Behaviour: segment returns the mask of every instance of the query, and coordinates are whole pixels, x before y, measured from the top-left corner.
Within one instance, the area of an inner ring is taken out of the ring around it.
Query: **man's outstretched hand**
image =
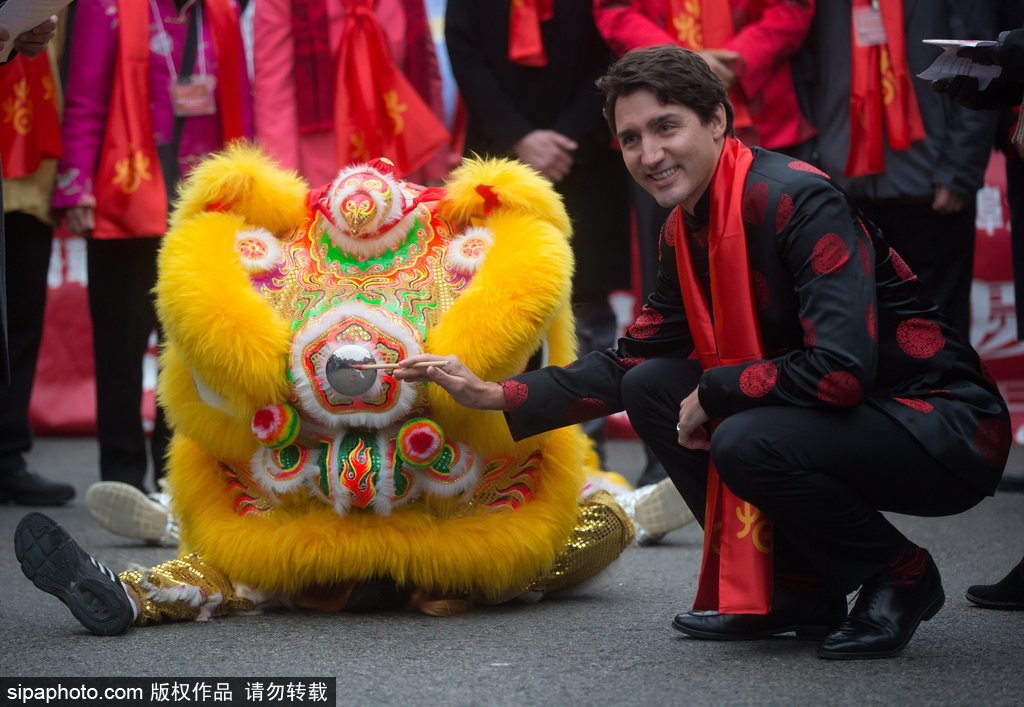
[[[437,384],[450,394],[455,401],[468,408],[487,410],[503,410],[506,402],[502,387],[497,383],[483,381],[455,356],[440,356],[428,354],[420,354],[401,360],[393,375],[397,380],[411,382],[431,382]],[[447,361],[445,366],[414,367],[414,364],[431,362],[432,361]]]

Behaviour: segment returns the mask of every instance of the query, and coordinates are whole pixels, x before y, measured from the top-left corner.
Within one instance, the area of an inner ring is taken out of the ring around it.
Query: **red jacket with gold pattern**
[[[724,47],[707,48],[735,50],[742,59],[732,66],[745,97],[757,135],[742,135],[745,143],[776,149],[794,146],[810,138],[816,131],[798,107],[789,59],[802,45],[813,16],[815,0],[730,0],[735,35]],[[687,46],[675,36],[670,19],[670,0],[594,0],[594,17],[599,31],[616,55],[620,56],[633,49],[669,43]]]

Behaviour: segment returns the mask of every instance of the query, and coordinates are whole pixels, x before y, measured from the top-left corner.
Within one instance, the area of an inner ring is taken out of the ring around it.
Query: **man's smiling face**
[[[708,123],[704,123],[696,112],[686,106],[674,103],[662,104],[654,93],[646,88],[616,98],[614,111],[617,134],[626,166],[633,177],[662,207],[670,208],[679,204],[690,213],[710,183],[723,145],[726,126],[725,108],[720,103]]]

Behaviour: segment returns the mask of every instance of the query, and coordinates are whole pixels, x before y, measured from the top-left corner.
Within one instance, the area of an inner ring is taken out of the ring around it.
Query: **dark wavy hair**
[[[733,136],[733,110],[724,85],[700,56],[693,52],[674,45],[659,45],[631,51],[612,65],[597,84],[604,97],[604,114],[612,133],[616,135],[615,106],[618,98],[644,89],[651,90],[662,104],[676,104],[688,107],[696,113],[705,125],[710,121],[718,104],[722,104],[726,112],[726,134]]]

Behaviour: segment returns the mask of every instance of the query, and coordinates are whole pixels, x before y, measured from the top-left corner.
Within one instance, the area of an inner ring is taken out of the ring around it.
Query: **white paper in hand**
[[[920,78],[931,81],[951,78],[957,76],[969,76],[978,79],[979,90],[985,90],[993,79],[1001,75],[1002,66],[979,64],[968,58],[958,57],[956,52],[963,47],[978,47],[995,46],[996,42],[985,40],[949,40],[929,39],[922,43],[943,47],[944,51],[926,70],[917,75]]]
[[[71,0],[8,0],[0,9],[0,27],[6,28],[10,33],[10,40],[5,43],[0,53],[0,62],[7,60],[13,48],[15,39],[24,32],[30,30],[44,22],[64,7],[69,4]]]

